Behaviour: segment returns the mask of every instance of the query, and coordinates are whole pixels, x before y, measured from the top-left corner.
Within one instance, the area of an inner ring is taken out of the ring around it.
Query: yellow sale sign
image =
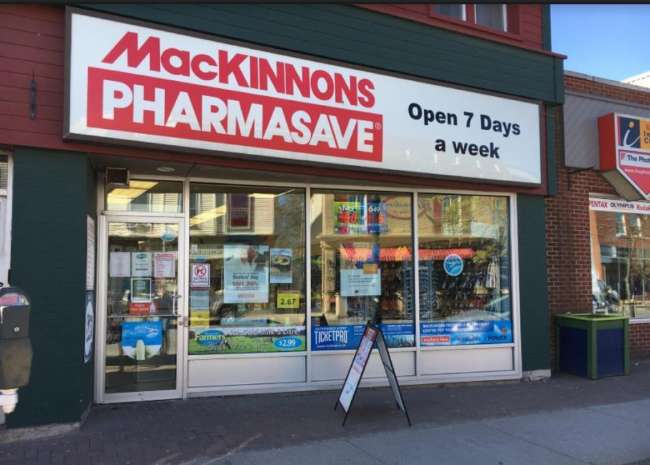
[[[300,293],[296,291],[281,291],[277,293],[277,308],[292,309],[298,309],[300,306]]]

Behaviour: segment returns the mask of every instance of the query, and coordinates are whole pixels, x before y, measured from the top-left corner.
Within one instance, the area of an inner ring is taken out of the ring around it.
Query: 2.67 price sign
[[[279,291],[277,294],[277,298],[276,307],[279,309],[296,309],[300,308],[300,292],[294,291]]]

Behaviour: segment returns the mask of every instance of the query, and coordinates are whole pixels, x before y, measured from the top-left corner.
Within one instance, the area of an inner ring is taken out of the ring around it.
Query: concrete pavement
[[[335,464],[487,464],[502,465],[625,464],[650,464],[650,413],[650,360],[633,365],[631,376],[610,378],[594,381],[563,375],[541,382],[490,383],[475,385],[404,387],[404,395],[414,426],[409,429],[402,413],[396,410],[389,388],[364,389],[359,392],[346,427],[341,427],[342,413],[331,410],[338,392],[331,391],[253,396],[222,397],[95,407],[81,428],[58,436],[36,439],[20,432],[0,432],[0,465],[78,464],[164,465]]]

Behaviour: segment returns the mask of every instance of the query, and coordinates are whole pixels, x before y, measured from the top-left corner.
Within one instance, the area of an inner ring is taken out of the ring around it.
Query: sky
[[[565,70],[575,71],[595,76],[619,81],[634,75],[650,71],[650,5],[590,5],[551,5],[552,51],[569,56],[565,61]]]

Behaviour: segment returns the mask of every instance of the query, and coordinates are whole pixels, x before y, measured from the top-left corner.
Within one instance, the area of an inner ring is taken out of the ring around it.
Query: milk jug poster
[[[224,244],[224,303],[268,303],[269,297],[269,247],[264,245]]]

